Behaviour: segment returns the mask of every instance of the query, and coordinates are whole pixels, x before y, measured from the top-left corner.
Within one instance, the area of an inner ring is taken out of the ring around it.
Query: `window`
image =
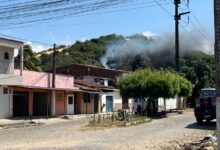
[[[9,94],[9,89],[5,87],[3,89],[3,94]]]
[[[68,104],[73,104],[73,97],[71,96],[72,97],[68,97]]]
[[[91,102],[90,95],[89,93],[84,93],[83,95],[84,103],[87,103],[85,102],[90,103]]]
[[[4,58],[5,60],[9,60],[9,53],[7,52],[4,53]]]

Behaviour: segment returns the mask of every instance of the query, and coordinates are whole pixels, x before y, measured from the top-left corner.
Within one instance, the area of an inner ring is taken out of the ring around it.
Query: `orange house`
[[[80,90],[74,86],[74,79],[72,76],[60,75],[56,75],[55,82],[55,88],[52,88],[52,74],[43,72],[28,71],[24,70],[22,78],[23,78],[23,83],[20,85],[16,85],[12,87],[13,91],[13,102],[12,106],[13,110],[13,116],[55,116],[69,114],[71,115],[80,113],[80,102],[81,98]],[[15,75],[19,73],[19,70],[15,70]]]

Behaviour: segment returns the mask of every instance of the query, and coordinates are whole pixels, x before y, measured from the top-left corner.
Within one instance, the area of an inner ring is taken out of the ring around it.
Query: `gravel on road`
[[[79,119],[73,120],[66,122],[48,125],[25,127],[27,128],[10,129],[0,130],[0,149],[4,149],[9,150],[13,149],[20,150],[18,149],[26,150],[24,149],[36,150],[40,149],[45,150],[64,150],[113,150],[134,150],[145,149],[154,150],[167,149],[168,146],[170,149],[181,142],[181,143],[193,141],[197,140],[199,137],[203,137],[214,132],[215,128],[215,123],[213,122],[208,125],[198,126],[196,122],[194,117],[193,112],[187,112],[180,115],[171,116],[167,118],[159,119],[154,119],[152,122],[135,126],[128,127],[122,128],[114,128],[102,130],[86,131],[79,131],[80,127],[88,123],[88,119]]]

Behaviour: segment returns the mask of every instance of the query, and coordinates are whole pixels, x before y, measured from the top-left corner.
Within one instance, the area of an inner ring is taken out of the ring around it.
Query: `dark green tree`
[[[24,68],[28,70],[41,71],[43,70],[41,68],[40,65],[41,64],[40,61],[35,55],[33,51],[31,46],[29,45],[24,45],[23,49],[24,63]],[[16,60],[20,60],[20,51],[19,49],[19,52],[18,56],[14,59]]]
[[[185,97],[190,96],[192,90],[192,86],[191,82],[177,74],[177,73],[165,70],[164,70],[142,69],[144,70],[139,70],[132,73],[126,76],[122,76],[119,81],[120,91],[122,97],[131,98],[143,98],[148,99],[148,103],[152,101],[161,97],[165,99],[170,98],[172,98],[176,96],[183,96]]]

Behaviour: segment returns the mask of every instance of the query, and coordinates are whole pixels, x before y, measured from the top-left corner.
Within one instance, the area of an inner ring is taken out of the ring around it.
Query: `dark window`
[[[9,60],[9,53],[7,52],[4,53],[4,58],[5,60]]]
[[[68,104],[73,104],[73,97],[68,97]]]
[[[114,87],[115,86],[115,82],[113,80],[109,80],[108,84],[109,86],[113,86]]]
[[[3,88],[3,94],[9,94],[9,89],[7,88]]]
[[[91,102],[90,95],[89,93],[84,93],[83,95],[84,103],[87,103],[85,102],[90,103]]]

